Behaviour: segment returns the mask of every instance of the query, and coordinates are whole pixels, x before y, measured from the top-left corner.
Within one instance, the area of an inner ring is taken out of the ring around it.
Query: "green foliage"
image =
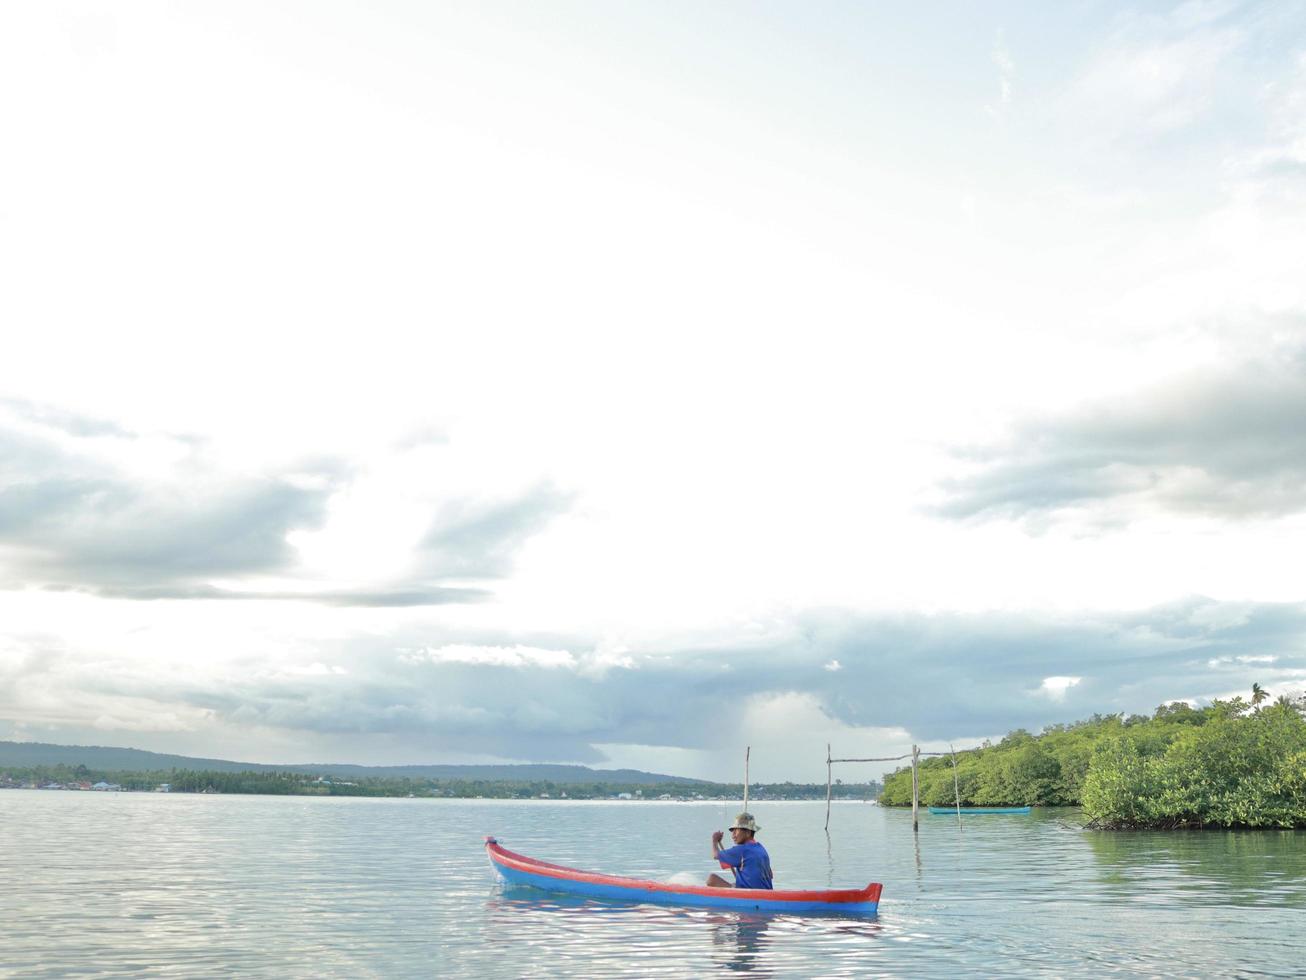
[[[1050,726],[1037,736],[1023,730],[1014,731],[997,744],[956,754],[956,788],[954,788],[953,759],[949,756],[923,758],[920,766],[921,800],[926,805],[952,805],[959,789],[962,806],[998,806],[1031,805],[1054,806],[1077,805],[1095,745],[1101,740],[1127,731],[1120,715],[1098,716],[1078,723]],[[911,805],[911,773],[908,765],[887,776],[880,802],[886,805]],[[1140,730],[1140,724],[1131,717],[1129,731]]]
[[[1182,701],[1175,701],[1158,707],[1154,715],[1155,720],[1168,720],[1186,724],[1199,725],[1204,723],[1207,716],[1201,711]]]
[[[1255,704],[1238,697],[1198,709],[1178,701],[1158,708],[1152,717],[1101,715],[1074,724],[1050,726],[1037,736],[1017,729],[999,743],[956,754],[955,780],[952,756],[927,757],[919,765],[922,805],[952,805],[959,794],[962,806],[1081,806],[1094,824],[1103,827],[1306,827],[1306,702],[1282,698],[1271,704],[1264,695]],[[880,802],[886,805],[911,805],[911,771],[908,765],[887,776]]]
[[[1161,791],[1162,785],[1157,758],[1146,753],[1136,741],[1124,737],[1112,739],[1097,747],[1081,795],[1083,808],[1090,814],[1114,813],[1118,825],[1143,826],[1152,823],[1156,814],[1155,802]]]
[[[1228,714],[1220,707],[1211,721],[1178,737],[1161,754],[1145,755],[1135,746],[1119,743],[1104,747],[1096,757],[1084,785],[1083,810],[1097,825],[1109,827],[1306,827],[1306,722],[1294,708],[1275,704],[1246,715]]]

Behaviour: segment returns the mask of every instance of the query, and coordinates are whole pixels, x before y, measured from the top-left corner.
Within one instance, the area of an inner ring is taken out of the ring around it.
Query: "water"
[[[661,879],[711,873],[710,831],[726,827],[736,808],[715,804],[394,800],[2,791],[0,803],[0,976],[51,976],[616,976],[681,977],[736,972],[756,976],[1256,976],[1306,975],[1306,834],[1292,832],[1111,834],[1080,830],[1074,811],[968,818],[922,816],[919,839],[912,838],[910,813],[857,803],[835,804],[828,839],[823,803],[754,803],[781,887],[855,886],[877,879],[886,886],[878,917],[797,916],[590,902],[498,885],[482,852],[481,836],[496,833],[509,848],[567,865]]]

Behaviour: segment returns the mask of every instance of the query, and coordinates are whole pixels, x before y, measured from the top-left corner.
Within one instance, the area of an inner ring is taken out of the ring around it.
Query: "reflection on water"
[[[712,944],[727,955],[719,959],[717,964],[730,970],[748,972],[757,975],[766,975],[767,969],[766,961],[759,961],[759,954],[768,924],[766,917],[742,914],[710,915],[707,920],[711,926]]]
[[[801,973],[819,950],[834,975],[840,975],[839,958],[868,954],[864,944],[875,937],[879,928],[874,918],[833,913],[799,916],[773,912],[691,908],[602,900],[546,892],[528,887],[502,885],[485,899],[485,917],[495,935],[528,936],[551,933],[550,955],[558,957],[558,969],[578,951],[586,958],[586,973],[624,972],[639,964],[640,972],[653,971],[657,964],[699,964],[691,973],[717,970],[767,976]],[[851,975],[857,972],[850,958],[841,975]],[[601,956],[592,953],[597,944],[609,947]],[[642,962],[646,954],[652,958],[649,964]]]
[[[0,791],[0,923],[0,975],[63,976],[69,973],[377,977],[698,976],[712,973],[757,976],[1180,976],[1241,974],[1299,975],[1302,912],[1306,905],[1306,835],[1287,832],[1122,834],[1083,831],[1072,811],[965,820],[923,816],[914,835],[909,812],[836,802],[828,833],[823,833],[824,803],[756,803],[782,888],[853,887],[878,879],[886,885],[878,918],[795,915],[595,901],[496,883],[479,841],[493,832],[513,849],[567,865],[664,880],[711,871],[710,833],[721,824],[720,804],[374,800],[54,793]]]
[[[1174,881],[1168,894],[1174,902],[1204,904],[1212,893],[1222,893],[1229,904],[1260,907],[1274,904],[1306,909],[1306,853],[1300,833],[1285,830],[1220,832],[1198,831],[1116,833],[1086,832],[1085,836],[1101,869],[1103,882],[1126,893],[1146,886],[1159,878]]]

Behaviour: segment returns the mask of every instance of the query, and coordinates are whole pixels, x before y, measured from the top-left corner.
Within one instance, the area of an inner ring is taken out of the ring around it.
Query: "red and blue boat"
[[[493,837],[485,837],[485,847],[492,866],[505,882],[557,892],[602,899],[690,906],[803,913],[828,912],[864,915],[877,913],[882,884],[871,883],[861,889],[815,890],[746,889],[676,884],[589,872],[546,862],[507,850]]]

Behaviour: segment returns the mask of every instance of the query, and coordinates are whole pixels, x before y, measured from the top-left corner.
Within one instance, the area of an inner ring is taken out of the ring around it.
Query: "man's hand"
[[[713,832],[712,839],[713,844],[719,846],[722,842],[724,836],[724,832],[720,830]]]

